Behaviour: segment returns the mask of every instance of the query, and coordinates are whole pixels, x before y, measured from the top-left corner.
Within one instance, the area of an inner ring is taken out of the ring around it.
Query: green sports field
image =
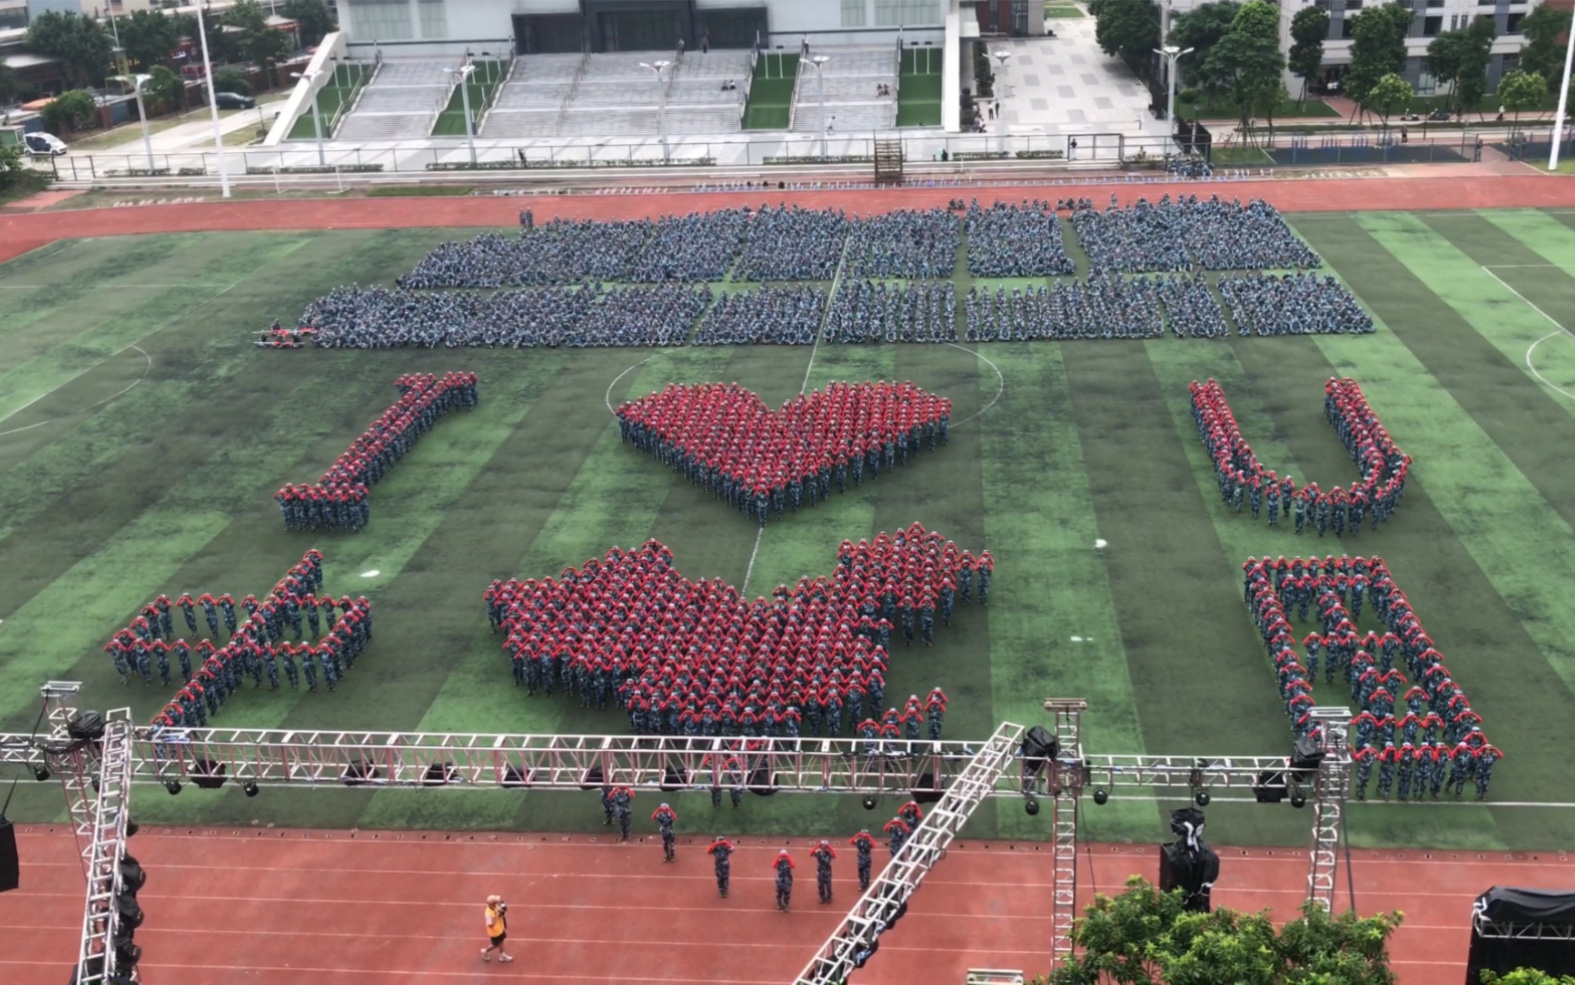
[[[1045,696],[1086,697],[1089,751],[1277,755],[1289,746],[1271,669],[1240,599],[1240,562],[1251,553],[1381,553],[1507,758],[1495,773],[1495,802],[1573,802],[1570,745],[1575,710],[1575,340],[1558,326],[1575,324],[1575,224],[1568,213],[1320,214],[1293,221],[1380,320],[1372,337],[991,344],[975,353],[949,346],[560,351],[265,351],[249,335],[337,283],[387,283],[453,230],[191,234],[62,242],[0,266],[0,730],[28,731],[44,679],[82,679],[86,707],[131,706],[143,721],[168,698],[168,687],[120,686],[100,646],[157,592],[264,593],[310,545],[326,552],[329,589],[373,598],[378,639],[337,694],[243,691],[215,724],[312,728],[563,732],[623,731],[622,715],[586,713],[562,698],[529,700],[513,687],[480,597],[491,578],[540,576],[652,536],[667,543],[684,575],[726,578],[757,593],[831,567],[838,542],[917,521],[998,559],[990,609],[964,608],[931,650],[895,649],[887,691],[894,700],[941,684],[951,697],[948,737],[983,737],[1002,719],[1034,724]],[[735,380],[777,403],[800,390],[835,380],[908,378],[956,403],[950,446],[764,531],[756,548],[756,527],[624,445],[606,405],[676,381]],[[1380,533],[1338,543],[1271,529],[1223,510],[1186,407],[1189,379],[1219,377],[1247,437],[1267,466],[1330,486],[1355,474],[1322,414],[1322,382],[1333,373],[1353,375],[1415,466],[1401,511]],[[594,796],[458,791],[194,791],[175,797],[141,788],[135,814],[145,822],[577,830],[600,824]],[[284,482],[312,480],[394,398],[398,373],[470,368],[482,376],[482,407],[441,421],[374,492],[374,522],[359,537],[286,534],[270,494]],[[1571,812],[1549,807],[1354,804],[1353,844],[1521,849],[1564,847]],[[774,797],[716,820],[725,832],[835,832],[886,820],[838,797]],[[1209,831],[1220,844],[1302,844],[1312,815],[1283,806],[1214,805]],[[1128,802],[1084,809],[1093,838],[1142,842],[1166,837],[1160,803]],[[1006,803],[985,805],[972,824],[976,837],[1045,838],[1048,823]],[[58,787],[25,780],[10,814],[39,821],[62,813]],[[711,824],[704,795],[683,795],[674,806]]]

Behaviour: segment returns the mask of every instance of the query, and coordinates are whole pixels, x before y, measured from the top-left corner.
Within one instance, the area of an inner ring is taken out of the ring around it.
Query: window
[[[1520,23],[1526,15],[1523,13],[1510,13],[1507,18],[1505,33],[1511,35],[1516,35],[1521,33]]]
[[[1352,40],[1354,32],[1354,23],[1353,19],[1345,18],[1340,21],[1341,27],[1341,39],[1346,40]]]
[[[942,23],[937,0],[875,0],[875,14],[877,26],[905,26],[936,25]]]
[[[1443,20],[1442,16],[1429,16],[1424,18],[1423,25],[1423,35],[1429,37],[1436,36],[1442,32],[1442,28]]]
[[[841,26],[846,27],[865,27],[867,22],[866,0],[841,0]]]
[[[1348,11],[1360,10],[1363,6],[1364,0],[1347,0],[1345,9]]]
[[[1426,8],[1443,8],[1445,5],[1445,0],[1426,0]]]
[[[348,0],[349,20],[356,37],[369,41],[386,41],[412,39],[413,32],[408,3],[404,0]]]
[[[446,39],[448,35],[448,27],[446,17],[446,0],[419,0],[418,8],[421,34],[422,39],[435,40]]]

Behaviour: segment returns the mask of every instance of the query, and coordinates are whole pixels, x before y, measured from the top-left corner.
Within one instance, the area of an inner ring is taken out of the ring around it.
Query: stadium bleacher
[[[822,78],[817,80],[817,71],[811,62],[802,59],[797,80],[793,131],[820,134],[827,117],[831,118],[833,132],[862,132],[892,130],[896,125],[899,56],[894,46],[882,46],[874,48],[843,47],[819,49],[814,54],[825,54],[829,59],[820,70]],[[877,95],[883,84],[892,95]]]
[[[492,106],[483,119],[478,132],[485,137],[555,136],[563,104],[570,92],[586,56],[576,53],[529,55],[515,59],[512,73],[498,92]]]
[[[421,139],[429,136],[437,116],[446,105],[455,80],[447,73],[456,66],[445,61],[385,59],[370,82],[362,91],[354,107],[341,121],[334,139],[350,141],[371,141]]]

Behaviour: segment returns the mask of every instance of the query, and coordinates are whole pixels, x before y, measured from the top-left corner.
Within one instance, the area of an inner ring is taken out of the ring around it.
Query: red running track
[[[147,982],[186,985],[342,985],[347,982],[424,985],[481,978],[518,981],[779,985],[798,973],[856,897],[852,852],[839,849],[833,905],[818,905],[806,839],[742,839],[734,856],[732,897],[719,899],[702,838],[680,837],[677,864],[665,865],[654,837],[623,845],[583,836],[146,828],[130,844],[149,876],[139,896],[147,921],[137,934]],[[970,966],[1045,970],[1050,939],[1051,854],[1047,844],[958,842],[932,872],[859,981],[879,985],[961,982]],[[1575,861],[1568,856],[1355,851],[1356,904],[1361,914],[1400,908],[1407,916],[1391,950],[1402,985],[1438,985],[1463,978],[1472,899],[1494,883],[1547,888],[1575,888]],[[84,887],[69,828],[19,827],[23,886],[0,896],[0,921],[8,945],[0,951],[0,980],[10,985],[58,985],[73,963]],[[1216,905],[1251,911],[1268,908],[1281,920],[1294,915],[1305,884],[1307,857],[1297,850],[1224,849]],[[1157,879],[1157,851],[1151,846],[1091,846],[1079,864],[1080,895],[1116,891],[1131,873]],[[490,892],[509,899],[512,965],[482,963],[482,903]],[[786,844],[798,864],[792,911],[774,910],[771,860]],[[1341,870],[1340,901],[1348,899]]]
[[[0,261],[59,238],[196,231],[472,226],[514,226],[520,209],[530,208],[541,222],[553,218],[625,219],[684,213],[694,210],[790,201],[806,207],[842,208],[862,214],[904,208],[944,207],[950,199],[979,197],[983,201],[1089,196],[1102,208],[1112,193],[1124,201],[1170,193],[1265,199],[1288,212],[1457,209],[1575,206],[1575,179],[1553,175],[1481,176],[1277,180],[1213,183],[1051,185],[998,187],[907,188],[782,192],[764,189],[745,192],[514,197],[310,199],[262,199],[0,214]]]

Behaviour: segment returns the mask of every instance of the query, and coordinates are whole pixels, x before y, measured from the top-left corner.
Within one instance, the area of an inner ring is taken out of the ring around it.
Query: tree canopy
[[[164,65],[156,65],[148,72],[151,77],[144,87],[147,97],[154,103],[171,110],[183,110],[186,104],[185,97],[185,84],[181,77]]]
[[[1153,50],[1160,46],[1159,30],[1160,12],[1155,0],[1092,0],[1090,10],[1096,18],[1096,41],[1102,50],[1114,57],[1122,57],[1131,65],[1147,64]]]
[[[67,91],[43,106],[41,113],[46,123],[52,130],[61,131],[67,128],[78,130],[87,129],[97,118],[97,103],[92,93],[85,90],[78,89]]]
[[[1405,39],[1413,13],[1395,2],[1361,9],[1352,22],[1351,62],[1344,78],[1346,91],[1358,105],[1366,107],[1368,94],[1386,74],[1403,72],[1406,59]]]
[[[1515,115],[1516,123],[1521,112],[1538,108],[1547,95],[1548,87],[1547,81],[1539,72],[1517,69],[1505,74],[1499,83],[1498,96],[1504,107]]]
[[[1299,101],[1305,101],[1309,80],[1321,70],[1324,52],[1324,42],[1328,34],[1330,19],[1328,11],[1315,5],[1302,8],[1293,16],[1290,28],[1292,41],[1287,60],[1290,71],[1302,79]]]
[[[1405,79],[1396,73],[1387,73],[1368,91],[1363,106],[1378,114],[1386,128],[1390,115],[1399,110],[1403,110],[1409,103],[1414,94],[1412,87]]]
[[[1179,73],[1189,86],[1203,83],[1202,72],[1210,51],[1230,31],[1241,5],[1237,0],[1214,0],[1172,17],[1167,43],[1182,49],[1193,48],[1195,53],[1178,65]]]
[[[1558,37],[1571,27],[1572,13],[1568,8],[1555,8],[1544,4],[1535,8],[1522,19],[1520,27],[1524,42],[1520,57],[1520,67],[1526,71],[1538,73],[1555,88],[1562,77],[1564,46]]]
[[[302,46],[309,48],[320,43],[326,34],[337,29],[337,22],[333,5],[322,0],[287,0],[280,10],[281,15],[296,21]]]
[[[1480,976],[1482,985],[1575,985],[1575,977],[1567,976],[1555,977],[1536,968],[1518,968],[1506,974],[1500,975],[1485,969]]]
[[[32,18],[25,35],[24,46],[29,51],[59,58],[65,63],[72,78],[79,83],[100,84],[109,72],[113,50],[112,40],[96,21],[83,15],[70,12],[45,11]]]
[[[285,32],[270,27],[267,23],[267,13],[256,0],[238,0],[224,15],[224,24],[240,29],[238,48],[239,54],[247,61],[260,67],[264,67],[288,54],[293,46],[291,40]]]
[[[1205,73],[1220,80],[1238,106],[1241,125],[1245,133],[1254,109],[1262,104],[1272,92],[1276,100],[1282,90],[1281,75],[1286,64],[1278,42],[1278,8],[1265,0],[1251,0],[1239,9],[1229,32],[1214,46],[1207,59]]]
[[[1133,877],[1119,897],[1097,896],[1074,926],[1073,939],[1081,950],[1050,976],[1050,985],[1101,985],[1110,981],[1127,985],[1289,985],[1296,983],[1339,982],[1343,985],[1394,985],[1395,976],[1388,963],[1387,942],[1403,918],[1398,912],[1359,919],[1350,912],[1334,918],[1312,905],[1304,908],[1302,916],[1277,931],[1267,913],[1244,914],[1221,908],[1206,914],[1184,911],[1179,892],[1163,894],[1142,878]]]
[[[119,18],[117,27],[121,46],[130,58],[145,69],[168,64],[171,54],[185,36],[181,22],[159,10],[137,10],[130,15]]]
[[[1486,91],[1487,81],[1486,73],[1490,62],[1492,42],[1496,34],[1492,16],[1479,16],[1466,28],[1438,35],[1428,45],[1428,61],[1430,70],[1439,81],[1450,86],[1445,107],[1463,110],[1477,105]]]

